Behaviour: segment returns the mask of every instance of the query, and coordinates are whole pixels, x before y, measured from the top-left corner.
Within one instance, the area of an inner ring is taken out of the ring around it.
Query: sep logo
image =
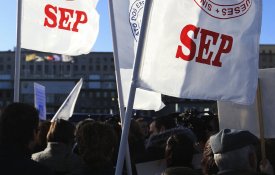
[[[136,0],[132,3],[130,3],[129,12],[129,20],[132,32],[134,37],[137,42],[140,32],[142,19],[144,6],[145,4],[145,0]]]
[[[227,4],[231,1],[217,0],[194,0],[195,3],[205,12],[212,17],[219,19],[227,19],[239,17],[243,15],[248,12],[248,11],[252,5],[252,0],[237,0],[237,3],[231,4]]]

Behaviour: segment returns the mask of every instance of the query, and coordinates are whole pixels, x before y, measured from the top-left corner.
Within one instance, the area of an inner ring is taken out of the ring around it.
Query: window
[[[48,74],[49,72],[49,65],[45,65],[45,73]]]
[[[91,64],[89,67],[89,71],[93,71],[93,66]]]
[[[30,65],[29,69],[30,67],[30,73],[33,74],[34,72],[34,66],[32,65]]]
[[[11,65],[7,65],[7,71],[10,71],[11,69]]]
[[[86,66],[84,65],[82,65],[81,68],[82,71],[86,71]]]
[[[67,65],[66,67],[66,71],[68,71],[69,73],[70,69],[70,65]]]
[[[104,71],[107,71],[108,68],[107,65],[104,65],[103,68]]]
[[[36,72],[37,72],[41,73],[42,71],[42,65],[37,65],[36,69],[37,67]]]
[[[100,65],[96,65],[96,71],[100,71]]]

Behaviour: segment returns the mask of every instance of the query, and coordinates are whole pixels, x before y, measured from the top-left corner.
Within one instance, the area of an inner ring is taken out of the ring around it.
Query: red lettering
[[[178,45],[176,54],[176,58],[180,58],[186,61],[192,61],[195,55],[197,54],[197,55],[195,62],[220,67],[222,66],[221,57],[222,54],[226,54],[230,53],[231,50],[233,45],[233,37],[232,37],[228,35],[222,34],[212,31],[205,29],[200,29],[200,28],[193,25],[186,25],[182,30],[180,35],[180,39],[181,43],[191,52],[189,54],[185,54],[184,55],[183,50],[181,45]],[[193,32],[194,34],[192,38],[191,39],[188,35],[189,32]],[[198,39],[200,43],[197,48],[196,42],[194,40]],[[216,52],[214,51],[219,50]]]
[[[70,19],[73,17],[74,11],[74,10],[63,8],[60,7],[59,9],[60,13],[60,17],[58,29],[59,27],[59,29],[70,30],[71,21],[70,23],[69,20]]]
[[[201,32],[201,37],[199,50],[198,55],[196,59],[196,63],[197,62],[205,64],[209,64],[210,66],[211,57],[212,59],[213,52],[209,51],[209,47],[210,47],[211,42],[210,38],[206,43],[207,36],[211,36],[213,39],[213,45],[216,45],[219,35],[219,33],[218,33],[203,29],[201,29],[200,34]],[[204,51],[205,49],[205,54],[209,56],[207,58],[203,58]],[[207,53],[209,52],[209,54]]]
[[[190,38],[189,39],[188,33],[189,31],[193,31],[194,33],[194,39],[198,38],[197,37],[198,31],[199,33],[199,28],[193,25],[188,25],[184,27],[181,32],[180,39],[183,45],[187,47],[190,51],[189,55],[185,55],[182,50],[182,46],[180,45],[178,45],[178,48],[176,54],[176,58],[180,58],[187,61],[191,61],[194,57],[196,52],[196,45],[194,41]]]
[[[220,60],[221,54],[224,53],[229,53],[231,51],[233,43],[233,38],[231,36],[225,35],[221,35],[221,40],[222,40],[217,54],[216,55],[216,56],[213,62],[212,61],[212,65],[219,67],[223,66],[222,65],[221,61]],[[227,46],[225,48],[225,46],[227,42]]]
[[[88,19],[87,14],[83,11],[81,11],[70,9],[59,7],[53,6],[49,4],[47,4],[44,9],[45,14],[46,16],[44,20],[44,26],[47,27],[53,28],[57,27],[57,23],[59,29],[67,30],[71,31],[78,32],[78,25],[87,23]],[[60,16],[59,18],[58,20],[58,16]]]
[[[49,4],[47,6],[46,4],[44,11],[47,17],[45,18],[44,22],[44,26],[46,26],[52,28],[56,27],[57,25],[57,21],[56,23],[57,18],[55,14],[56,12],[57,14],[57,8]],[[53,21],[51,22],[51,24],[49,20]]]
[[[78,32],[78,28],[77,27],[79,23],[83,23],[81,24],[87,23],[88,19],[86,13],[82,11],[76,11],[76,14],[77,18],[73,26],[72,31],[77,32]],[[83,16],[83,20],[82,18]]]

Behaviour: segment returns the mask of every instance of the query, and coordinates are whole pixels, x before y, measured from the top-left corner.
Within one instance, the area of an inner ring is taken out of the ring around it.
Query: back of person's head
[[[194,142],[190,137],[185,134],[181,133],[182,134],[174,134],[168,138],[165,151],[165,158],[167,163],[167,167],[173,167],[177,166],[186,167],[191,167],[192,169],[192,165],[191,165],[194,152]]]
[[[38,127],[39,117],[38,111],[32,106],[27,104],[21,103],[12,103],[5,108],[1,115],[0,120],[0,143],[3,144],[9,145],[22,148],[27,147],[30,142],[34,140],[35,133]]]
[[[161,116],[163,117],[158,117],[154,118],[154,119],[151,123],[149,129],[149,134],[152,135],[158,134],[166,130],[168,130],[176,127],[176,123],[174,118],[170,116]]]
[[[214,155],[210,145],[210,141],[208,138],[208,140],[205,144],[205,146],[203,152],[203,156],[201,162],[202,171],[204,175],[208,175],[217,174],[218,170],[218,168],[216,164],[214,159]]]
[[[76,125],[75,132],[75,136],[78,131],[80,127],[81,128],[85,123],[94,122],[95,122],[95,120],[90,118],[89,118],[82,120],[77,123]]]
[[[176,123],[174,117],[169,115],[165,116],[159,117],[155,119],[156,125],[157,128],[160,129],[161,129],[162,126],[166,127],[165,128],[165,130],[171,129],[176,127]]]
[[[58,119],[52,122],[49,130],[47,136],[47,141],[50,142],[58,142],[66,144],[72,144],[74,140],[74,134],[75,126],[71,123],[68,121],[62,119]]]
[[[210,137],[210,144],[214,154],[214,158],[217,165],[220,171],[227,170],[241,170],[256,171],[257,164],[256,147],[255,147],[258,143],[257,137],[248,131],[242,130],[229,129],[225,129]]]
[[[79,153],[83,160],[88,166],[95,167],[102,167],[107,162],[111,162],[112,156],[115,146],[117,142],[117,138],[115,133],[113,129],[110,125],[100,122],[89,122],[84,124],[79,128],[77,133],[76,134],[76,140],[78,144],[78,147]]]
[[[164,172],[163,171],[161,175],[197,175],[201,174],[196,171],[190,168],[186,167],[172,167],[165,169]]]
[[[34,152],[38,152],[42,151],[46,148],[47,144],[47,134],[51,125],[51,122],[46,120],[42,120],[44,121],[39,121],[38,132],[35,140],[34,147]]]

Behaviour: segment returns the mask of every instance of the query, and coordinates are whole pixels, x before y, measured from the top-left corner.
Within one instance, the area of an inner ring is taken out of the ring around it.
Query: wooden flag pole
[[[262,160],[265,160],[266,158],[265,142],[264,135],[264,121],[262,111],[262,99],[261,92],[260,79],[258,79],[257,97],[257,104],[259,124],[260,138],[261,148],[261,152]]]

